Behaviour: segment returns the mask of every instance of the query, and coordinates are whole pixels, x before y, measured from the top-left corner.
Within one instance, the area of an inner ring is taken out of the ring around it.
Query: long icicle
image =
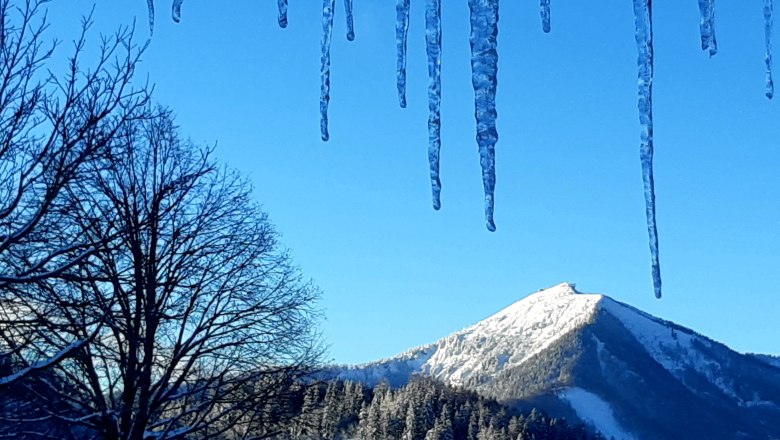
[[[172,18],[174,22],[179,23],[181,19],[181,5],[182,7],[183,0],[173,0],[172,7]]]
[[[427,0],[426,7],[426,50],[428,58],[429,87],[428,92],[429,109],[428,130],[429,143],[428,148],[428,153],[432,194],[432,202],[434,210],[439,210],[441,206],[441,183],[439,173],[440,152],[441,144],[441,116],[440,112],[441,96],[441,0]]]
[[[497,44],[499,9],[499,0],[469,0],[471,30],[470,35],[472,78],[472,82],[475,93],[475,115],[477,126],[477,133],[476,137],[479,149],[485,198],[485,216],[487,229],[494,232],[496,228],[493,218],[495,181],[495,145],[498,139],[496,127],[497,114],[495,100],[497,84],[498,61]]]
[[[148,18],[149,25],[150,31],[150,35],[152,35],[153,34],[154,26],[155,15],[154,0],[147,0]]]
[[[701,46],[703,51],[708,51],[710,56],[714,56],[717,52],[717,43],[714,28],[714,0],[698,0],[701,17],[700,22]]]
[[[399,103],[400,107],[406,108],[407,104],[406,97],[406,66],[407,44],[407,38],[409,22],[409,14],[410,0],[397,0],[396,7],[396,31],[397,53],[397,84]]]
[[[353,0],[345,0],[345,9],[347,29],[347,33],[346,37],[348,41],[353,41],[355,37],[354,31],[353,8]]]
[[[335,0],[323,0],[323,8],[322,29],[323,31],[321,45],[321,87],[320,110],[321,122],[320,120],[321,132],[321,137],[323,141],[329,141],[328,122],[328,107],[330,99],[330,51],[335,4]]]
[[[549,33],[551,28],[550,23],[550,16],[551,18],[550,9],[550,0],[540,0],[540,6],[542,22],[542,28],[545,33]]]
[[[652,0],[633,0],[636,32],[635,36],[638,52],[638,106],[640,123],[642,127],[640,153],[645,202],[646,206],[646,217],[652,263],[652,276],[655,294],[657,298],[661,297],[661,282],[659,258],[653,168],[653,130],[652,107],[653,57],[652,8]]]
[[[765,94],[768,99],[772,99],[774,92],[772,73],[772,61],[771,38],[773,23],[773,7],[772,0],[765,0],[763,9],[765,24],[765,50],[766,78],[766,87]]]
[[[288,25],[288,0],[277,0],[278,8],[278,25],[282,28],[286,28]]]

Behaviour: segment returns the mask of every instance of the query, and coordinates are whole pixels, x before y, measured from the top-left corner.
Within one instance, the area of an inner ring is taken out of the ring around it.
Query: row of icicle
[[[470,34],[472,81],[475,94],[475,115],[477,127],[477,138],[485,197],[485,216],[487,229],[495,231],[493,216],[495,179],[495,145],[498,139],[496,127],[497,45],[499,0],[468,0],[471,30]],[[640,155],[652,265],[652,276],[656,298],[661,298],[661,287],[653,167],[653,129],[652,106],[653,58],[652,0],[633,0],[638,61],[638,106],[641,129],[640,142]],[[429,138],[428,152],[433,206],[436,210],[440,209],[441,182],[439,177],[441,84],[441,0],[426,0],[425,20],[426,26],[425,37],[430,82],[428,90],[429,112],[428,126]],[[328,141],[328,106],[330,99],[330,49],[336,0],[323,0],[321,59],[321,138]],[[406,61],[410,0],[396,0],[397,82],[399,105],[406,108]],[[702,50],[712,56],[718,53],[714,27],[714,0],[697,0],[701,14],[700,29]],[[772,99],[774,92],[772,69],[771,36],[773,24],[773,0],[764,0],[763,10],[765,31],[766,97]],[[353,9],[352,0],[344,0],[347,24],[347,40],[354,41]],[[550,0],[539,0],[543,32],[550,32]],[[278,0],[278,25],[284,29],[288,23],[287,14],[288,0]],[[177,23],[180,19],[182,0],[172,0],[172,17]],[[150,29],[154,26],[154,0],[147,0]]]
[[[477,135],[485,196],[485,213],[487,229],[495,231],[493,216],[495,177],[495,146],[498,136],[495,124],[497,116],[495,101],[497,81],[497,70],[498,0],[469,0],[471,31],[470,39],[471,51],[472,83],[475,91],[475,114],[477,125]],[[428,125],[428,151],[433,208],[437,210],[441,207],[441,182],[439,172],[441,118],[440,114],[441,96],[441,0],[426,0],[425,35],[430,83],[428,89],[429,112]],[[328,123],[328,107],[330,99],[330,49],[334,16],[335,0],[323,0],[320,113],[321,117],[321,138],[325,141],[329,140]],[[406,89],[407,41],[409,22],[410,0],[396,0],[397,79],[398,103],[403,108],[407,107]],[[352,40],[354,36],[351,0],[345,0],[348,30],[347,39]],[[542,0],[542,13],[545,31],[549,31],[549,0]]]

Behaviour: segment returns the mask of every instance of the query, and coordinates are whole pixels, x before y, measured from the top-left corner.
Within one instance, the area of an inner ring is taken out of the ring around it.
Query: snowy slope
[[[730,397],[738,400],[742,403],[741,398],[734,391],[735,386],[731,379],[723,372],[721,364],[706,353],[701,352],[697,347],[712,348],[712,341],[689,330],[678,326],[670,322],[661,320],[636,309],[606,297],[601,303],[601,307],[619,319],[622,323],[643,346],[651,357],[685,385],[687,381],[685,377],[688,371],[693,370],[703,375],[719,389]]]
[[[574,387],[565,389],[559,393],[559,397],[568,402],[579,417],[588,424],[597,428],[607,439],[624,440],[636,440],[635,436],[625,430],[615,418],[611,406],[597,395],[580,388]]]
[[[598,303],[603,295],[578,294],[570,284],[563,283],[531,295],[513,304],[494,315],[476,324],[442,339],[433,344],[409,351],[395,358],[355,367],[343,372],[342,377],[374,383],[384,378],[391,379],[391,384],[397,380],[399,375],[415,373],[427,374],[455,385],[463,384],[471,377],[477,375],[494,375],[502,370],[518,366],[556,342],[560,337],[592,321]]]
[[[689,389],[695,387],[689,375],[693,370],[740,406],[775,405],[771,402],[763,400],[752,392],[748,393],[739,390],[741,377],[730,374],[728,370],[732,363],[732,359],[737,353],[731,351],[724,346],[691,330],[652,316],[632,307],[605,297],[600,303],[600,307],[619,319],[622,323],[643,346],[649,355]],[[722,355],[713,355],[718,351]]]

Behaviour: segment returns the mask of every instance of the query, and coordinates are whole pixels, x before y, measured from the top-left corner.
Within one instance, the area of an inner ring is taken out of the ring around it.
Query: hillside
[[[416,375],[429,376],[453,385],[460,385],[499,400],[523,407],[539,406],[554,415],[583,421],[594,426],[606,436],[618,439],[771,439],[780,437],[780,370],[771,359],[741,354],[692,330],[655,317],[603,295],[578,293],[571,284],[564,283],[532,294],[488,318],[431,344],[410,350],[393,358],[336,370],[340,378],[361,381],[371,385],[386,379],[392,386],[400,386]]]

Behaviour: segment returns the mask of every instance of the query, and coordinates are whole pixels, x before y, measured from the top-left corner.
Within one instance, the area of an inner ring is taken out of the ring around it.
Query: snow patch
[[[557,395],[562,399],[568,402],[577,415],[584,421],[590,424],[607,438],[613,438],[616,440],[639,440],[635,436],[624,429],[615,418],[612,409],[609,404],[595,394],[581,388],[574,387],[565,389]]]

